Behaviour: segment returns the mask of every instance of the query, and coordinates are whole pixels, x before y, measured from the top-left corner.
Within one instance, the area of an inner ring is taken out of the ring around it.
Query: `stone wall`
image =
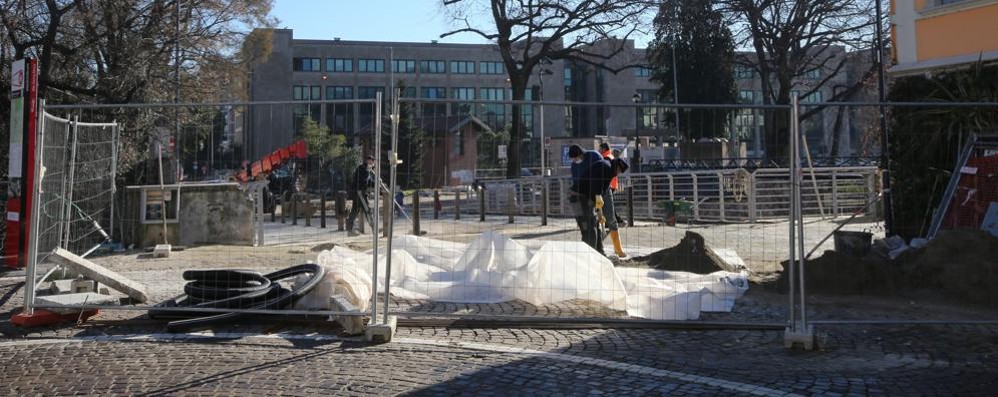
[[[247,192],[238,183],[222,183],[220,184],[180,184],[180,201],[179,222],[167,222],[168,236],[170,244],[188,246],[210,244],[241,245],[253,245],[253,223],[254,205]],[[125,235],[121,237],[126,244],[134,244],[138,247],[148,247],[162,243],[162,222],[142,223],[141,218],[141,193],[143,189],[158,188],[158,186],[129,186],[126,191],[126,200]],[[178,185],[169,185],[166,189],[176,189]]]

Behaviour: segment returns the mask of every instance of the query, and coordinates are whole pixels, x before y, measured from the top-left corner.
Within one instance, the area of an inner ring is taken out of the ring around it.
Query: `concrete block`
[[[74,280],[53,280],[50,285],[49,292],[54,295],[71,293],[73,288],[72,284]]]
[[[63,306],[73,306],[76,308],[45,308],[58,314],[77,313],[82,309],[87,308],[91,309],[96,306],[117,306],[119,302],[118,298],[110,296],[93,293],[71,293],[58,295],[40,296],[36,298],[36,304],[40,306],[56,305]]]
[[[97,293],[97,285],[95,281],[82,278],[79,278],[71,281],[71,293],[91,293],[89,292]]]
[[[330,321],[335,321],[340,324],[346,334],[353,335],[357,335],[365,332],[364,325],[364,318],[359,315],[331,315],[329,318]],[[343,295],[334,295],[330,297],[330,307],[337,311],[360,313],[360,310],[355,306]]]
[[[166,258],[170,256],[171,249],[171,245],[167,244],[159,244],[154,247],[153,253],[153,257],[161,257]]]
[[[365,339],[369,342],[387,343],[393,339],[397,326],[397,316],[388,316],[388,322],[383,324],[370,324],[365,331]]]
[[[61,248],[57,248],[49,258],[54,263],[74,269],[86,277],[121,292],[139,302],[146,302],[148,299],[148,295],[144,286],[119,274],[78,256]]]
[[[809,325],[805,327],[798,322],[796,331],[792,331],[790,327],[785,328],[784,340],[785,348],[791,349],[799,345],[805,350],[809,351],[814,349],[815,339],[813,328],[813,326]]]

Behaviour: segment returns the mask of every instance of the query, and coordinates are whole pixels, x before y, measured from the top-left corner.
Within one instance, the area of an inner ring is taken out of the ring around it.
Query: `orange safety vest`
[[[601,151],[600,153],[603,158],[607,160],[613,160],[613,156],[611,151],[609,150],[605,150],[607,151]],[[617,192],[618,188],[618,179],[615,175],[611,180],[610,184],[610,188]]]

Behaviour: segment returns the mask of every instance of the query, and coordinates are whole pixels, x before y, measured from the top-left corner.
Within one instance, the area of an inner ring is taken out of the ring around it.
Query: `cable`
[[[156,306],[162,309],[149,310],[149,318],[181,318],[167,324],[167,332],[180,332],[207,329],[216,324],[227,323],[240,319],[245,313],[221,313],[173,312],[168,309],[174,307],[217,308],[237,308],[271,310],[278,310],[289,306],[307,294],[319,284],[325,274],[325,269],[315,264],[302,264],[264,275],[252,271],[240,270],[222,270],[186,271],[183,275],[184,279],[190,281],[185,287],[185,295],[164,302]],[[289,290],[279,285],[278,281],[298,276],[303,274],[311,274],[310,278],[297,288]]]

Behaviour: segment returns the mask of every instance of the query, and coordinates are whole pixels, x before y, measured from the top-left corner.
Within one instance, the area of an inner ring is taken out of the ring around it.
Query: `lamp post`
[[[546,153],[547,149],[545,145],[545,127],[543,97],[543,76],[553,74],[549,69],[538,68],[538,82],[539,84],[538,97],[540,117],[539,120],[540,124],[539,129],[541,145],[540,151],[541,161],[541,165],[540,169],[542,181],[542,214],[541,225],[545,227],[548,223],[547,216],[548,194],[547,180]],[[550,65],[550,60],[546,62]]]
[[[640,161],[641,161],[640,157],[639,130],[641,122],[641,109],[635,105],[635,120],[636,122],[634,132],[634,138],[635,146],[632,164],[635,173],[640,173],[641,171]],[[632,102],[636,104],[641,101],[641,96],[639,93],[635,93],[632,97]]]

